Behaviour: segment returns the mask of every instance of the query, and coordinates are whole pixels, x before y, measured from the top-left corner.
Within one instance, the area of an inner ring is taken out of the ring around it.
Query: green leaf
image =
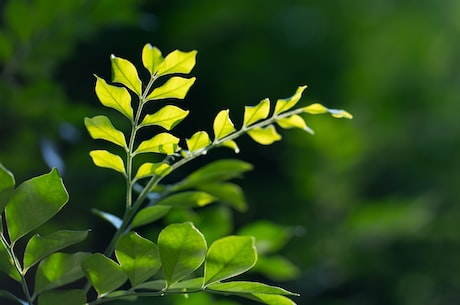
[[[259,294],[256,293],[252,294],[240,294],[238,295],[264,304],[271,305],[296,305],[296,303],[287,297],[282,295],[264,294]]]
[[[147,114],[140,125],[141,126],[157,125],[162,127],[167,130],[171,130],[173,128],[178,124],[189,114],[189,110],[184,110],[176,106],[171,105],[167,105],[162,108],[153,114]]]
[[[151,75],[153,75],[163,61],[163,57],[161,52],[157,47],[153,47],[151,44],[147,44],[143,47],[142,54],[142,61],[145,68],[149,71]]]
[[[245,106],[245,108],[243,126],[248,126],[262,119],[264,119],[268,117],[270,109],[270,102],[268,98],[262,100],[258,105],[254,106]]]
[[[123,87],[119,87],[107,84],[105,80],[95,75],[96,81],[95,91],[102,105],[112,108],[118,111],[132,121],[133,117],[133,110],[131,104],[131,97],[128,91]]]
[[[60,291],[56,290],[52,291],[48,291],[42,294],[38,298],[38,305],[63,305],[61,304],[70,305],[81,305],[86,304],[87,301],[85,292],[83,290],[75,289],[68,290],[62,290]]]
[[[35,264],[48,255],[66,247],[79,242],[85,239],[88,235],[88,231],[70,231],[65,230],[61,231],[58,231],[45,236],[42,236],[38,234],[33,236],[29,241],[26,247],[23,260],[24,264],[24,270],[26,270]]]
[[[171,167],[169,164],[165,163],[143,163],[139,168],[135,176],[135,179],[139,179],[155,175],[158,176],[164,176],[171,172]]]
[[[141,95],[142,91],[142,84],[140,80],[136,69],[134,65],[130,62],[128,60],[117,57],[112,54],[111,56],[112,70],[112,81],[114,82],[121,83],[134,92],[139,96]]]
[[[236,153],[239,153],[240,151],[239,147],[238,146],[235,141],[231,140],[227,140],[229,141],[226,141],[222,143],[221,142],[221,146],[227,147],[231,149]]]
[[[126,149],[127,151],[127,146],[124,134],[120,130],[115,129],[108,117],[100,115],[101,116],[96,116],[92,118],[85,118],[84,122],[86,127],[90,134],[93,139],[102,139],[113,143]]]
[[[192,273],[195,270],[202,264],[205,258],[207,247],[205,238],[199,230],[193,226],[193,223],[186,223],[169,225],[160,232],[158,239],[158,244],[165,277],[168,287]]]
[[[121,173],[125,175],[126,173],[123,160],[117,155],[115,155],[105,150],[94,150],[89,153],[95,165],[101,167],[112,169]]]
[[[179,138],[176,137],[168,133],[161,133],[156,135],[152,138],[144,141],[140,143],[134,154],[146,153],[150,152],[155,153],[160,153],[170,155],[177,151],[178,148]]]
[[[112,260],[100,253],[96,253],[91,255],[84,260],[82,264],[83,271],[86,276],[90,282],[97,292],[99,296],[106,294],[116,289],[125,283],[128,278],[122,267]]]
[[[161,218],[167,214],[173,208],[170,206],[158,205],[154,205],[145,208],[139,211],[135,216],[131,224],[131,227],[134,228],[142,226],[153,222]]]
[[[28,302],[24,301],[10,292],[5,290],[0,290],[0,297],[3,298],[11,300],[17,303],[18,304],[23,305],[27,305],[27,303]]]
[[[211,141],[208,134],[204,131],[199,131],[195,133],[194,133],[190,139],[186,139],[186,143],[189,151],[192,152],[199,150],[208,146],[211,142]]]
[[[171,77],[166,83],[159,87],[154,89],[146,98],[146,101],[173,98],[180,99],[184,99],[191,86],[193,85],[196,79],[195,77],[191,78],[175,77]]]
[[[16,281],[21,282],[21,277],[19,273],[15,267],[14,268],[14,263],[12,258],[9,255],[3,243],[0,243],[0,270]]]
[[[210,246],[206,257],[204,277],[204,286],[224,280],[238,275],[252,268],[255,264],[257,260],[257,254],[255,246],[255,241],[253,237],[243,236],[227,236],[216,241]]]
[[[200,278],[195,278],[182,281],[174,283],[174,284],[169,287],[168,292],[180,292],[182,293],[186,292],[190,290],[194,291],[201,290],[203,281],[203,277],[198,277]]]
[[[260,294],[283,295],[289,295],[293,296],[298,294],[296,294],[288,291],[279,287],[272,286],[257,282],[239,281],[231,281],[233,282],[218,283],[212,284],[205,287],[210,290],[234,294],[238,293],[245,294]]]
[[[136,289],[143,289],[157,291],[161,291],[165,289],[166,287],[166,281],[164,280],[155,280],[151,281],[148,281],[141,284],[136,287]]]
[[[195,65],[196,61],[196,57],[197,51],[184,52],[176,50],[166,56],[156,71],[156,76],[161,76],[169,74],[178,73],[186,74],[190,73]]]
[[[164,205],[168,206],[185,208],[186,207],[202,207],[214,202],[217,198],[204,192],[194,191],[189,191],[170,195],[159,201],[156,205]]]
[[[0,213],[2,212],[8,202],[9,201],[14,189],[15,184],[15,180],[13,174],[9,171],[0,163]]]
[[[220,139],[226,136],[235,131],[234,125],[230,119],[229,116],[229,110],[227,109],[228,110],[223,110],[219,112],[215,118],[213,125],[214,135],[215,133],[215,139]]]
[[[84,275],[81,268],[82,261],[88,257],[88,253],[77,252],[72,254],[58,253],[54,253],[42,260],[38,266],[35,277],[35,287],[34,294],[37,295],[43,291],[53,289],[75,281],[83,277]]]
[[[290,109],[295,106],[302,96],[303,91],[305,90],[307,86],[299,86],[296,91],[294,95],[286,99],[279,99],[276,104],[274,114],[276,115],[286,111]]]
[[[91,211],[95,214],[99,216],[101,218],[105,220],[111,224],[117,229],[119,229],[120,228],[122,223],[123,223],[122,219],[112,214],[96,209],[92,209]]]
[[[252,170],[253,166],[249,163],[240,160],[234,159],[221,159],[223,160],[218,160],[204,166],[193,172],[177,184],[174,188],[175,191],[195,187],[202,184],[213,183],[217,181],[223,181],[238,177],[243,173],[247,171]]]
[[[280,140],[281,140],[281,135],[278,134],[274,126],[270,125],[264,128],[256,128],[249,131],[248,130],[248,134],[252,139],[260,144],[264,145],[268,145]]]
[[[239,211],[244,212],[247,208],[247,204],[242,189],[238,185],[231,183],[212,183],[208,184],[205,184],[198,186],[198,189],[218,198],[221,201],[229,204]]]
[[[61,178],[55,168],[50,173],[33,178],[24,182],[14,191],[8,204],[5,209],[7,226],[11,241],[13,243],[26,234],[45,223],[55,215],[66,203],[69,197]]]
[[[161,265],[158,247],[151,241],[140,236],[134,232],[130,232],[130,233],[121,237],[117,244],[115,252],[117,259],[121,266],[128,276],[132,286],[134,287],[150,278],[152,276],[160,269]]]
[[[302,108],[302,109],[305,113],[314,114],[318,114],[327,113],[328,111],[328,109],[322,105],[318,103],[315,103],[308,106]]]
[[[293,128],[299,128],[312,134],[314,134],[313,130],[307,126],[303,118],[298,115],[292,115],[292,116],[285,118],[279,119],[277,120],[277,124],[281,127],[286,129]]]

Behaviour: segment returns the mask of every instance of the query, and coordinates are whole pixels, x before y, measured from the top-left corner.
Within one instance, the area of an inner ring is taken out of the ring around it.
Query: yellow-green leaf
[[[184,110],[176,106],[171,105],[167,105],[162,108],[153,114],[149,114],[145,116],[140,126],[157,125],[169,130],[173,128],[185,118],[189,114],[189,110]]]
[[[197,131],[190,139],[186,139],[186,143],[189,151],[191,152],[199,150],[207,146],[211,143],[209,136],[205,131]]]
[[[118,155],[115,155],[105,150],[94,150],[90,152],[90,155],[92,159],[96,166],[112,169],[121,173],[124,174],[126,173],[123,161]]]
[[[120,83],[124,85],[138,95],[141,95],[142,89],[142,84],[135,67],[132,63],[125,59],[117,57],[113,54],[111,55],[112,69],[112,81]]]
[[[239,153],[240,151],[239,147],[238,146],[235,141],[231,140],[227,141],[226,141],[221,144],[222,146],[227,147],[233,150],[234,150],[235,153]]]
[[[279,99],[276,104],[274,113],[277,114],[284,112],[290,109],[295,106],[300,99],[304,90],[305,90],[307,86],[299,86],[296,91],[294,95],[288,98],[284,99]]]
[[[328,110],[332,115],[333,117],[338,118],[344,118],[351,119],[354,117],[351,114],[344,110],[334,109],[330,109]]]
[[[115,129],[108,117],[100,115],[102,116],[96,116],[92,118],[85,118],[84,122],[87,129],[93,139],[102,139],[113,143],[127,149],[127,146],[124,134],[120,130]]]
[[[298,115],[292,115],[292,116],[285,118],[284,118],[277,120],[278,125],[283,128],[287,129],[292,128],[299,128],[304,130],[312,134],[314,134],[314,132],[311,128],[307,126],[303,118]]]
[[[272,144],[272,143],[281,139],[281,135],[278,134],[274,126],[270,125],[265,128],[259,128],[253,129],[248,132],[248,134],[252,139],[260,144],[267,145]]]
[[[119,87],[107,84],[105,80],[95,75],[96,81],[95,91],[100,101],[104,106],[113,108],[121,113],[128,118],[131,119],[133,118],[133,110],[131,106],[131,97],[128,91],[123,87]]]
[[[155,100],[171,98],[184,99],[188,91],[195,81],[195,77],[191,78],[187,78],[179,77],[175,76],[170,78],[166,83],[159,87],[155,89],[147,96],[146,100]]]
[[[234,125],[233,124],[229,117],[229,110],[227,110],[229,109],[223,110],[218,113],[214,120],[213,127],[214,132],[215,136],[215,139],[220,139],[226,136],[235,131]]]
[[[176,50],[166,56],[161,64],[156,71],[156,75],[159,76],[175,73],[181,73],[185,74],[190,73],[195,65],[196,61],[196,57],[197,51],[184,52]]]
[[[245,106],[244,118],[244,122],[243,124],[244,126],[248,126],[262,119],[264,119],[268,117],[270,109],[270,102],[268,98],[262,100],[258,105],[254,106]]]
[[[168,174],[171,170],[171,168],[169,164],[163,163],[143,163],[139,168],[136,174],[135,179],[139,179],[155,175],[158,176],[164,176]]]
[[[145,153],[149,152],[166,154],[169,155],[174,153],[178,148],[179,138],[176,137],[168,133],[160,133],[152,138],[144,141],[140,143],[134,154]]]
[[[156,47],[154,47],[150,44],[146,44],[143,49],[142,52],[142,61],[145,68],[153,75],[159,67],[160,65],[163,61],[163,57],[161,51]]]
[[[310,114],[320,114],[328,112],[328,109],[322,105],[318,103],[315,103],[308,106],[302,108],[303,111]]]

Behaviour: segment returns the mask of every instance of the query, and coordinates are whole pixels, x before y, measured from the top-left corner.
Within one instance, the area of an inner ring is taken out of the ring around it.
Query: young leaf
[[[351,114],[346,111],[338,109],[328,109],[328,110],[332,115],[333,117],[338,118],[344,118],[351,119],[354,117]]]
[[[95,91],[100,101],[104,106],[112,108],[118,111],[132,121],[133,117],[133,110],[131,104],[131,97],[128,91],[123,87],[119,87],[107,84],[105,80],[95,75],[96,81]]]
[[[171,166],[165,163],[143,163],[139,168],[136,174],[135,179],[139,179],[155,175],[158,176],[164,176],[168,174],[171,170]]]
[[[328,111],[328,109],[322,105],[318,103],[315,103],[308,106],[302,108],[303,111],[310,114],[318,114],[327,113]]]
[[[134,228],[142,226],[153,222],[161,218],[167,214],[173,208],[170,206],[158,205],[154,205],[145,208],[139,211],[135,216],[131,224],[131,227]]]
[[[91,211],[95,214],[99,216],[101,218],[107,221],[111,224],[117,229],[119,229],[121,226],[123,222],[120,218],[112,214],[98,210],[99,209],[92,209]]]
[[[252,139],[260,144],[264,145],[268,145],[273,143],[273,142],[281,140],[281,135],[278,134],[274,126],[270,125],[264,128],[256,128],[249,131],[248,130],[248,134]]]
[[[218,181],[223,181],[231,179],[239,176],[243,173],[247,171],[252,170],[253,166],[249,163],[236,159],[222,159],[213,162],[204,166],[193,172],[177,184],[175,185],[174,190],[176,191],[190,188],[195,187],[201,184],[212,183]]]
[[[215,139],[220,139],[235,131],[234,125],[233,124],[229,117],[229,110],[227,109],[228,110],[223,110],[218,113],[214,120],[213,127],[214,132],[215,136]]]
[[[134,232],[130,232],[130,233],[121,237],[117,244],[115,252],[118,261],[128,276],[132,286],[134,287],[148,279],[156,273],[160,269],[161,265],[158,247],[151,241],[140,236]]]
[[[37,295],[43,291],[53,289],[75,281],[83,277],[84,275],[81,268],[82,261],[88,257],[88,253],[77,252],[72,254],[58,253],[52,254],[40,262],[35,275],[35,287],[34,294]]]
[[[211,143],[209,136],[205,131],[199,131],[195,133],[194,133],[190,139],[186,139],[186,141],[187,147],[190,152],[193,152],[201,149],[207,146]]]
[[[85,292],[83,290],[75,289],[68,290],[62,290],[60,291],[56,290],[52,291],[48,291],[42,294],[38,298],[38,305],[63,305],[61,304],[70,305],[79,305],[86,304],[86,300],[87,301]]]
[[[112,81],[114,82],[121,83],[134,92],[139,96],[141,95],[142,91],[142,84],[140,80],[136,69],[134,65],[130,62],[128,60],[117,57],[112,54],[110,59],[112,63]]]
[[[68,231],[64,230],[62,231],[58,231],[45,236],[42,236],[38,234],[33,236],[29,241],[26,247],[23,260],[24,264],[24,270],[26,270],[35,264],[48,255],[66,247],[79,242],[85,239],[88,235],[88,231]]]
[[[171,195],[166,197],[158,202],[157,205],[163,205],[182,208],[189,207],[202,207],[216,201],[215,197],[204,192],[192,191],[187,192],[183,192]]]
[[[216,182],[214,183],[198,185],[198,189],[218,198],[221,202],[227,203],[234,207],[237,210],[241,212],[246,211],[247,205],[242,189],[238,185],[231,183],[222,183]]]
[[[161,64],[158,68],[156,72],[156,76],[161,76],[169,74],[178,73],[186,74],[190,73],[195,65],[196,61],[196,57],[197,51],[184,52],[176,50],[166,56]]]
[[[285,99],[281,99],[277,100],[277,101],[274,112],[275,115],[279,114],[288,110],[295,106],[300,99],[304,90],[305,90],[307,86],[299,86],[296,91],[294,95],[289,98]]]
[[[161,133],[156,135],[152,138],[144,141],[140,143],[134,154],[146,153],[150,152],[155,153],[160,153],[170,155],[177,151],[179,140],[180,139],[168,133]]]
[[[221,142],[221,146],[227,147],[231,149],[236,153],[239,153],[240,151],[239,147],[238,146],[235,141],[231,140],[227,140],[229,141],[226,141],[222,143]]]
[[[261,283],[256,282],[240,281],[231,281],[233,282],[218,283],[212,284],[205,287],[210,290],[234,294],[238,293],[247,294],[245,293],[252,294],[260,294],[283,295],[289,295],[293,296],[298,294],[296,294],[288,291],[279,287],[271,286]]]
[[[102,139],[113,143],[126,149],[127,151],[127,146],[125,137],[123,133],[119,130],[115,129],[108,117],[100,115],[101,116],[96,116],[92,118],[85,118],[84,122],[87,129],[93,139]]]
[[[262,119],[264,119],[268,117],[270,109],[270,102],[268,98],[262,100],[258,105],[254,106],[245,106],[245,108],[243,126],[248,126]]]
[[[13,191],[15,184],[15,180],[13,174],[9,171],[0,163],[0,213],[1,213],[8,202],[13,192]]]
[[[293,128],[299,128],[304,130],[312,134],[314,134],[313,130],[307,126],[303,118],[298,115],[292,115],[292,116],[285,118],[279,119],[277,120],[277,124],[281,127],[286,129]]]
[[[153,47],[151,44],[147,44],[143,47],[142,54],[142,61],[144,66],[150,73],[152,75],[155,73],[159,66],[163,61],[163,57],[161,52],[157,47]]]
[[[109,258],[99,253],[95,253],[86,258],[82,263],[82,268],[84,273],[90,282],[97,292],[99,296],[106,294],[116,289],[125,283],[128,278],[126,274],[123,270],[121,266]]]
[[[94,150],[89,153],[92,159],[96,166],[112,169],[121,173],[125,175],[126,173],[124,164],[122,159],[117,155],[115,155],[105,150]]]
[[[144,118],[140,126],[158,125],[166,129],[166,130],[170,130],[178,124],[189,114],[189,110],[184,110],[178,107],[171,105],[167,105],[162,108],[153,114],[147,114]]]
[[[171,77],[166,83],[159,87],[154,89],[151,93],[147,96],[146,101],[155,100],[165,99],[169,98],[184,99],[191,86],[192,86],[196,79],[195,77],[191,78],[175,77]]]
[[[160,232],[158,239],[158,244],[165,277],[168,287],[190,274],[202,264],[205,258],[207,247],[205,238],[200,231],[194,227],[192,223],[170,224]]]
[[[19,273],[15,267],[14,268],[14,263],[12,259],[9,255],[3,243],[0,243],[0,271],[4,272],[6,274],[10,277],[18,282],[21,282],[21,277]]]
[[[210,247],[206,257],[204,277],[204,286],[224,280],[238,275],[252,268],[255,264],[257,260],[257,254],[255,246],[255,241],[253,237],[243,236],[228,236],[215,241]]]
[[[33,178],[24,182],[14,191],[8,204],[5,209],[7,225],[10,239],[13,243],[23,236],[46,222],[54,216],[66,203],[69,197],[61,179],[56,169],[53,169],[50,173]]]

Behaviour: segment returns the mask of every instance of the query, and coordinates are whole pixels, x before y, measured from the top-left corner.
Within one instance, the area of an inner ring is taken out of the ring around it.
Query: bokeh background
[[[254,105],[266,96],[273,100],[290,96],[299,85],[308,84],[301,103],[319,102],[331,108],[343,108],[355,115],[353,120],[337,120],[326,115],[307,117],[307,122],[317,133],[313,136],[299,130],[282,131],[283,141],[265,148],[246,139],[239,141],[242,151],[237,157],[254,164],[256,169],[237,182],[245,189],[249,208],[246,213],[231,211],[231,223],[223,231],[236,231],[247,224],[260,220],[278,225],[291,239],[276,251],[283,256],[285,273],[255,275],[302,294],[295,301],[299,304],[332,305],[441,305],[460,304],[460,160],[458,153],[460,146],[460,1],[397,0],[296,0],[202,0],[184,1],[66,0],[2,0],[0,7],[0,162],[14,173],[18,182],[48,171],[50,165],[59,167],[71,197],[70,202],[51,226],[74,229],[93,228],[87,249],[104,249],[104,239],[112,228],[89,212],[94,207],[117,214],[123,207],[123,181],[111,172],[93,166],[87,152],[99,144],[91,140],[84,129],[82,117],[111,112],[101,107],[94,93],[94,73],[110,80],[110,54],[129,59],[140,67],[140,49],[148,42],[158,47],[166,54],[175,49],[198,50],[197,66],[192,73],[198,78],[183,106],[191,111],[186,127],[177,131],[183,137],[190,137],[190,130],[211,130],[212,117],[221,109],[229,108],[236,123],[245,105]],[[219,302],[197,295],[198,300],[177,298],[162,300],[166,304],[247,304],[238,298]],[[208,159],[234,156],[229,151],[214,151]],[[0,277],[1,288],[9,287],[8,279]],[[152,300],[139,300],[139,304],[151,304]]]

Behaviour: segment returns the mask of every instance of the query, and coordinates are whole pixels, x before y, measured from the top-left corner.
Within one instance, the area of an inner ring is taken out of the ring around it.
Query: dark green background
[[[297,279],[279,284],[302,294],[297,304],[340,305],[443,305],[460,303],[460,208],[459,204],[460,159],[458,155],[460,143],[460,1],[364,0],[331,1],[317,0],[139,1],[11,0],[0,2],[1,21],[0,26],[0,162],[15,174],[17,182],[49,171],[39,147],[54,145],[66,166],[62,173],[71,197],[70,203],[56,220],[55,228],[93,228],[92,247],[103,249],[105,245],[99,240],[112,230],[88,211],[93,207],[117,213],[123,208],[123,180],[113,173],[93,166],[87,152],[101,144],[91,140],[84,129],[82,117],[111,112],[100,106],[93,91],[95,74],[110,80],[110,53],[129,59],[140,67],[140,49],[148,41],[166,54],[175,49],[198,50],[197,66],[192,73],[198,78],[183,106],[191,111],[190,117],[177,132],[183,138],[192,136],[191,130],[211,130],[212,117],[221,109],[230,108],[235,122],[239,123],[244,105],[254,105],[266,96],[274,100],[290,96],[299,85],[308,84],[302,103],[319,102],[331,108],[343,108],[354,114],[354,120],[337,120],[328,116],[306,117],[308,124],[317,132],[314,136],[298,131],[282,131],[283,141],[265,148],[245,138],[238,142],[243,150],[238,157],[254,164],[256,169],[239,182],[245,189],[250,208],[246,214],[234,213],[236,227],[257,219],[266,219],[295,229],[296,234],[281,252],[302,270]],[[59,132],[67,126],[76,134],[68,141]],[[215,151],[209,159],[232,156],[228,151]],[[125,122],[121,119],[115,123],[122,127]]]

